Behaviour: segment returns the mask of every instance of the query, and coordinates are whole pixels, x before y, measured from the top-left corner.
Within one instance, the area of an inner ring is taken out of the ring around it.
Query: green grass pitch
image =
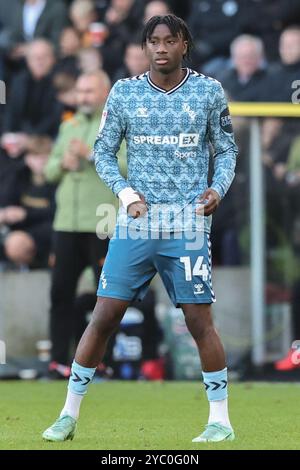
[[[0,449],[84,449],[107,450],[154,450],[241,449],[300,449],[300,386],[296,384],[250,383],[230,385],[230,404],[231,418],[236,434],[235,442],[212,444],[194,444],[190,441],[202,431],[207,418],[208,406],[202,384],[194,382],[104,382],[92,385],[83,402],[79,424],[74,440],[63,443],[48,443],[41,440],[41,432],[54,421],[64,402],[66,382],[0,382]]]

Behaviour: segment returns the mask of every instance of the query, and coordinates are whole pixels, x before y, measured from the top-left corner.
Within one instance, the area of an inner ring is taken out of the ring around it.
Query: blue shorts
[[[197,232],[197,242],[192,241],[190,235],[184,232],[168,233],[164,239],[165,234],[150,232],[140,232],[140,238],[133,239],[124,233],[125,228],[117,227],[114,236],[110,241],[108,253],[103,267],[99,282],[97,296],[108,297],[131,301],[140,300],[144,297],[151,281],[158,271],[171,300],[176,307],[183,303],[198,304],[202,303],[209,304],[215,302],[215,296],[212,288],[211,269],[211,244],[208,234]]]

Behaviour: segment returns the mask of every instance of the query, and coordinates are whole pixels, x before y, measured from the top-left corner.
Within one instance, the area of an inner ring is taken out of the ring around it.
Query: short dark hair
[[[153,32],[157,25],[163,24],[167,26],[174,37],[178,36],[178,35],[182,37],[184,41],[187,41],[187,51],[184,57],[189,57],[193,46],[193,40],[190,32],[185,22],[185,21],[173,14],[168,14],[166,15],[161,15],[153,16],[146,24],[143,31],[142,36],[142,49],[146,44],[147,40],[152,36]]]

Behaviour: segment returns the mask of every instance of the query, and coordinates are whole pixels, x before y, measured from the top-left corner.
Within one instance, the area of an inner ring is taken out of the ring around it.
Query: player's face
[[[150,62],[151,69],[164,74],[168,74],[180,67],[184,55],[187,49],[187,41],[184,41],[181,35],[173,36],[167,26],[162,23],[155,28],[151,37],[147,40],[146,47],[146,53]]]

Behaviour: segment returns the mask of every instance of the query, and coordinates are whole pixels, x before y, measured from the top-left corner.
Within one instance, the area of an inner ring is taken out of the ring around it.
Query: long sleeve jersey
[[[130,187],[144,195],[149,210],[143,217],[133,220],[121,206],[119,211],[118,222],[120,226],[133,225],[141,229],[157,231],[171,231],[198,230],[210,232],[211,218],[195,214],[199,196],[208,188],[208,173],[210,145],[212,145],[214,157],[214,172],[211,187],[223,198],[231,184],[234,177],[237,149],[235,144],[227,102],[221,85],[218,81],[186,68],[186,74],[178,85],[167,91],[152,83],[149,72],[132,78],[119,80],[112,89],[103,112],[99,132],[94,149],[95,165],[100,178],[109,186],[116,195],[124,188]],[[126,140],[128,165],[127,180],[123,178],[119,172],[116,155],[123,138]]]

